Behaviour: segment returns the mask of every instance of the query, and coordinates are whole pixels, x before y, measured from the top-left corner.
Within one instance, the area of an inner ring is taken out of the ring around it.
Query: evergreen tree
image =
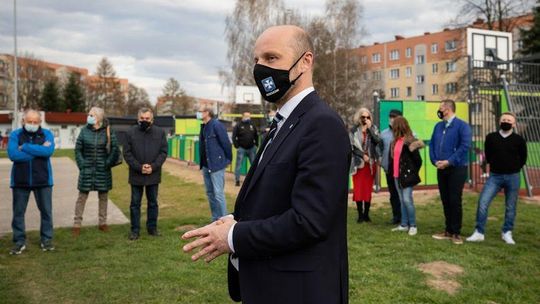
[[[45,83],[39,102],[39,106],[43,111],[50,112],[55,112],[62,111],[63,106],[58,86],[57,79],[55,78],[51,78]]]
[[[528,30],[521,30],[521,32],[523,43],[523,47],[521,53],[525,55],[529,55],[540,54],[540,0],[537,0],[536,6],[533,9],[534,19],[534,23],[532,27]]]
[[[77,74],[71,73],[69,77],[68,81],[64,88],[63,92],[64,108],[63,110],[69,110],[72,112],[85,112],[85,103],[83,89],[80,84]]]

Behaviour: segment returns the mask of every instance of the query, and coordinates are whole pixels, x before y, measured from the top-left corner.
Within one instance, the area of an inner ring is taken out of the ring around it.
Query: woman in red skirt
[[[353,176],[353,199],[356,203],[358,212],[358,218],[357,222],[370,222],[369,212],[374,180],[380,156],[380,152],[378,146],[381,142],[378,129],[373,123],[373,118],[371,112],[366,108],[360,108],[354,116],[354,121],[355,125],[352,129],[350,134],[353,153],[351,168],[351,173]]]

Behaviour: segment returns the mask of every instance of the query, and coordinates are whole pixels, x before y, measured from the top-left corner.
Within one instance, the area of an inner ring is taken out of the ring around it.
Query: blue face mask
[[[87,116],[87,124],[92,125],[94,125],[96,122],[96,118],[92,116]]]
[[[34,133],[38,131],[39,127],[39,125],[27,124],[25,124],[24,127],[27,132]]]
[[[202,120],[203,119],[202,114],[202,112],[196,112],[196,117],[198,120]]]

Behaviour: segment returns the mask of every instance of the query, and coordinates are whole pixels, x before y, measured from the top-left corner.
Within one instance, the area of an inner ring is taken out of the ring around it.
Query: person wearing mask
[[[366,108],[360,108],[354,116],[355,125],[352,129],[350,135],[353,156],[351,164],[351,173],[353,176],[353,199],[356,203],[358,214],[357,222],[370,222],[369,212],[370,208],[374,180],[380,156],[380,148],[377,146],[381,144],[381,141],[378,129],[373,123],[371,112]]]
[[[200,168],[203,174],[206,192],[210,208],[212,221],[215,221],[227,214],[226,200],[224,191],[225,181],[225,169],[231,163],[232,157],[232,149],[226,129],[218,119],[214,117],[214,112],[210,107],[202,106],[196,117],[202,121],[201,129],[199,137]]]
[[[487,135],[485,141],[485,150],[486,160],[490,168],[490,173],[478,201],[475,230],[471,236],[465,240],[472,242],[477,242],[485,240],[485,227],[488,215],[488,209],[493,199],[501,189],[504,189],[505,199],[505,218],[501,235],[502,239],[508,244],[515,244],[512,234],[516,212],[516,206],[519,192],[520,182],[520,172],[527,160],[527,147],[526,142],[522,136],[513,131],[516,126],[516,115],[510,112],[504,112],[500,118],[500,128],[498,132],[494,132]]]
[[[393,225],[401,223],[401,205],[399,195],[396,189],[394,179],[389,170],[389,164],[388,157],[389,159],[390,148],[391,144],[394,139],[392,126],[395,118],[402,116],[402,112],[393,108],[389,113],[389,127],[383,130],[380,136],[382,141],[382,145],[379,145],[379,149],[382,148],[381,156],[382,154],[381,166],[385,173],[388,189],[390,196],[390,202],[393,216],[390,222]]]
[[[400,225],[391,231],[408,231],[409,236],[413,236],[417,234],[417,230],[414,201],[413,200],[413,187],[421,182],[419,171],[422,165],[422,161],[419,150],[424,147],[424,142],[415,138],[407,120],[403,116],[398,116],[393,120],[392,129],[394,139],[391,144],[389,152],[389,172],[394,179],[394,183],[401,203],[401,221]]]
[[[42,120],[41,115],[38,111],[30,109],[23,112],[22,127],[11,132],[8,142],[8,157],[13,162],[10,185],[13,198],[13,211],[12,226],[14,247],[8,252],[12,255],[20,255],[26,248],[25,215],[30,194],[33,193],[41,216],[40,237],[40,246],[43,251],[51,251],[55,249],[52,241],[53,235],[52,198],[53,174],[50,159],[55,149],[54,137],[51,131],[41,127]]]
[[[278,111],[269,131],[238,195],[233,216],[227,216],[211,224],[184,234],[183,239],[197,238],[182,249],[187,252],[199,248],[191,259],[204,259],[208,262],[225,253],[229,253],[228,273],[229,293],[232,299],[246,304],[295,303],[348,303],[348,269],[346,220],[350,155],[350,142],[342,119],[314,91],[312,78],[314,60],[313,45],[309,36],[302,28],[288,25],[272,27],[263,32],[256,41],[254,51],[255,64],[254,71],[255,82],[264,98],[277,106]]]
[[[157,225],[159,208],[158,203],[158,191],[161,180],[161,169],[167,157],[168,147],[166,132],[162,129],[154,125],[154,118],[153,111],[149,108],[142,107],[138,112],[138,124],[130,128],[126,135],[126,144],[124,147],[124,158],[129,167],[129,183],[131,186],[131,195],[130,212],[131,228],[129,236],[129,240],[137,240],[140,235],[140,214],[142,195],[146,192],[147,206],[147,217],[146,226],[148,234],[155,237],[160,236]]]
[[[72,230],[72,234],[76,237],[80,235],[82,221],[86,202],[90,191],[98,191],[98,229],[104,232],[108,232],[107,219],[108,193],[112,188],[112,174],[111,169],[118,159],[119,155],[119,150],[115,134],[111,131],[102,108],[96,107],[92,107],[88,113],[86,126],[82,128],[76,141],[75,152],[76,162],[79,169],[78,187],[79,193],[75,206],[74,224]]]
[[[233,145],[237,149],[237,153],[235,173],[235,185],[240,187],[240,172],[244,158],[244,157],[248,157],[251,165],[252,165],[257,153],[258,137],[258,132],[255,126],[251,120],[251,112],[244,112],[241,121],[234,127],[232,135]]]
[[[456,106],[454,100],[444,100],[440,104],[437,114],[442,121],[435,125],[429,145],[430,159],[432,164],[437,167],[437,176],[439,192],[443,207],[445,219],[445,231],[432,235],[433,238],[439,240],[451,240],[455,245],[464,244],[461,237],[462,219],[462,197],[463,189],[467,176],[468,156],[468,152],[471,145],[472,135],[470,127],[468,123],[455,116]]]

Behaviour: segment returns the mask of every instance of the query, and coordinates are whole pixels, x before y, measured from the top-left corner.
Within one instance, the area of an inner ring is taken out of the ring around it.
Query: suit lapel
[[[249,173],[245,183],[247,187],[245,191],[241,191],[244,196],[239,196],[243,200],[253,187],[269,162],[282,144],[289,135],[301,121],[301,116],[312,107],[312,105],[316,100],[314,91],[305,97],[286,120],[283,125],[279,130],[271,144],[264,153],[262,160],[258,162],[261,156],[262,151],[265,147],[261,147],[255,162],[256,166]]]

